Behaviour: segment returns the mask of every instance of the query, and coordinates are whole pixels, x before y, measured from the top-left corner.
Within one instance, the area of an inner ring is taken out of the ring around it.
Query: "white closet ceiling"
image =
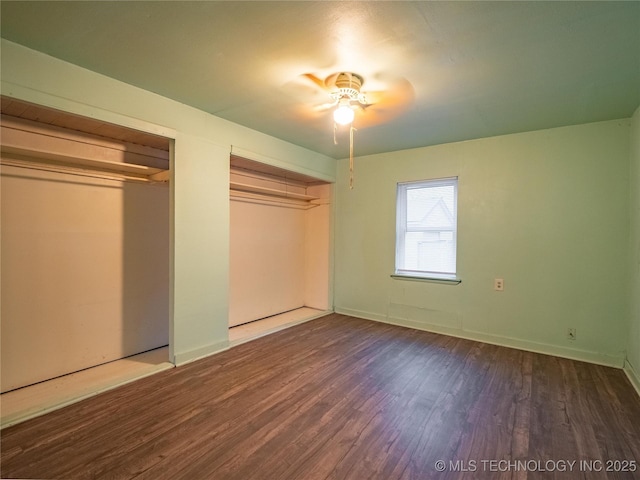
[[[324,91],[304,79],[324,79],[337,72],[352,72],[364,78],[363,91],[382,91],[405,81],[411,85],[411,104],[383,124],[362,120],[358,130],[355,155],[359,155],[574,124],[629,117],[640,104],[640,2],[334,2],[330,1],[278,2],[181,2],[5,1],[1,3],[1,33],[3,38],[181,102],[218,116],[336,158],[348,155],[348,141],[334,145],[331,111],[309,114],[309,105],[321,105],[331,100]]]
[[[3,96],[0,96],[0,109],[3,115],[27,120],[56,127],[60,127],[102,137],[150,147],[168,152],[170,147],[170,140],[167,138],[116,125],[91,118],[40,106]]]
[[[155,183],[170,181],[169,162],[170,139],[101,121],[25,102],[0,95],[0,105],[2,113],[0,127],[2,165],[10,165],[18,167],[93,176],[106,174],[122,179]]]

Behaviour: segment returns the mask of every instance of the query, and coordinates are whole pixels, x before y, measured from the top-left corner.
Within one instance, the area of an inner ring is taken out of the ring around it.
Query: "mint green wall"
[[[620,366],[626,349],[636,372],[640,363],[640,317],[638,272],[633,269],[630,292],[627,272],[629,261],[629,217],[631,221],[631,245],[639,245],[639,112],[633,117],[633,153],[629,152],[629,121],[623,120],[562,128],[356,158],[356,188],[349,192],[347,161],[340,161],[336,193],[335,298],[336,309],[359,316]],[[228,153],[231,148],[265,162],[329,180],[336,176],[334,160],[223,120],[162,97],[2,40],[2,94],[176,139],[172,189],[172,350],[178,363],[225,347],[227,343],[229,210],[228,205]],[[392,280],[394,252],[395,186],[398,181],[459,175],[459,273],[464,283],[458,286]],[[505,278],[505,292],[492,291],[494,277]],[[577,328],[577,341],[566,340],[566,327]],[[629,157],[633,176],[629,190]]]
[[[206,354],[212,346],[226,346],[228,335],[229,222],[229,200],[228,189],[216,184],[224,180],[228,183],[229,153],[228,149],[207,142],[201,138],[178,134],[175,143],[175,164],[172,178],[173,186],[171,199],[173,232],[171,249],[173,253],[170,276],[173,286],[172,304],[174,333],[172,346],[176,362]]]
[[[348,161],[339,161],[336,194],[335,309],[343,313],[496,343],[622,367],[627,333],[628,301],[628,218],[629,120],[620,120],[524,133],[356,158],[354,191],[348,189]],[[462,283],[458,286],[393,279],[395,238],[395,198],[396,182],[459,176],[459,207],[458,268]],[[504,278],[504,292],[493,291],[493,278]],[[577,339],[571,342],[565,336],[568,327],[577,328]]]
[[[171,261],[172,281],[170,340],[173,359],[179,363],[225,348],[228,344],[229,212],[229,153],[232,147],[258,160],[327,180],[335,178],[335,160],[221,119],[168,99],[81,68],[2,39],[1,78],[1,94],[89,117],[175,138],[175,154],[172,163],[171,200],[171,258],[157,261]]]
[[[633,115],[631,124],[630,173],[630,251],[630,326],[627,349],[627,359],[632,369],[636,386],[640,393],[640,106]]]

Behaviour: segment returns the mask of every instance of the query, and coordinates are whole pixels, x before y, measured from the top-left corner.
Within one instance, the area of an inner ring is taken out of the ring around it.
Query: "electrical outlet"
[[[567,331],[567,338],[570,340],[576,340],[576,329],[574,328],[568,328]]]
[[[499,291],[503,291],[504,289],[504,280],[499,278],[495,278],[497,279],[494,279],[494,290]]]

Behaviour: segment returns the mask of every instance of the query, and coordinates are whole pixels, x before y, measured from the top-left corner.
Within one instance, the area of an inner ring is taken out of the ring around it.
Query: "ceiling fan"
[[[359,107],[364,108],[369,105],[366,100],[366,96],[361,91],[363,81],[362,77],[354,73],[348,72],[342,72],[328,76],[324,82],[311,74],[303,75],[308,78],[320,86],[326,86],[330,97],[334,102],[321,106],[320,109],[336,107],[333,111],[333,116],[335,123],[342,125],[347,125],[353,122],[355,115],[354,108]]]
[[[345,125],[355,121],[358,128],[365,128],[385,123],[401,115],[412,104],[414,97],[414,91],[412,85],[404,78],[376,75],[373,80],[379,88],[375,90],[362,89],[366,79],[361,75],[345,71],[330,74],[323,79],[311,73],[300,75],[304,79],[310,81],[313,85],[319,88],[330,98],[330,102],[319,105],[309,104],[307,108],[316,114],[329,110],[345,112],[344,122],[336,122]],[[347,114],[347,109],[351,109],[354,115]],[[336,114],[341,118],[341,114]]]
[[[336,133],[339,125],[344,126],[349,126],[350,140],[350,188],[353,188],[353,134],[355,130],[354,120],[359,129],[385,123],[399,116],[410,106],[414,98],[414,91],[412,85],[405,79],[399,78],[386,82],[386,88],[382,90],[363,91],[364,78],[360,75],[350,72],[336,72],[323,79],[311,73],[303,74],[302,76],[327,93],[331,101],[320,105],[309,107],[316,113],[332,110],[334,123],[334,142],[337,143]]]

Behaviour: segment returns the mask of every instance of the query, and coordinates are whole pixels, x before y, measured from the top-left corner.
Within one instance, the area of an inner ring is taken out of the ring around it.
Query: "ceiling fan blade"
[[[337,101],[322,104],[320,105],[316,105],[313,109],[314,111],[319,112],[324,112],[331,109],[337,105],[339,101],[335,100]]]
[[[318,105],[331,100],[329,93],[324,85],[324,81],[315,75],[310,73],[306,73],[297,76],[280,87],[280,91],[285,95],[292,99],[296,103],[306,105],[309,109],[313,110],[312,105]]]
[[[313,106],[307,105],[299,105],[290,107],[290,112],[291,118],[297,121],[308,122],[306,121],[313,122],[320,121],[327,116],[327,112],[330,106],[324,105]]]
[[[354,123],[357,128],[364,128],[381,124],[393,120],[405,112],[411,105],[415,98],[415,92],[413,87],[409,81],[405,79],[398,79],[385,90],[373,91],[364,92],[366,97],[367,102],[362,109],[356,111],[356,116],[357,120]]]
[[[318,87],[324,91],[326,91],[328,86],[325,82],[325,80],[320,78],[315,75],[311,73],[306,73],[301,75],[301,77],[305,78]]]

